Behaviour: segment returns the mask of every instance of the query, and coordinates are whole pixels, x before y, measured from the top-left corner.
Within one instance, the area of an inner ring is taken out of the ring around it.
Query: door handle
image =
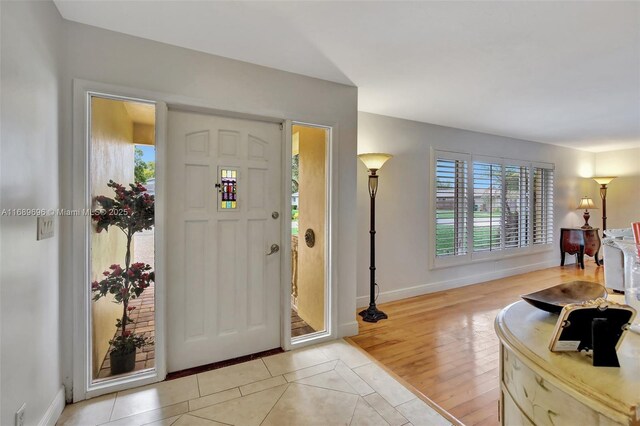
[[[266,254],[267,256],[278,252],[280,248],[278,244],[272,244],[270,248],[270,252],[269,252]]]

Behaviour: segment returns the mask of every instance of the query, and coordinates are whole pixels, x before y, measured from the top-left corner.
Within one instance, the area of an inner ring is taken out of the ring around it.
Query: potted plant
[[[109,342],[111,346],[110,355],[111,374],[115,375],[133,370],[135,366],[135,357],[137,349],[153,343],[150,338],[132,333],[126,326],[134,322],[129,315],[136,308],[128,305],[130,301],[139,297],[154,280],[155,276],[151,266],[140,262],[131,264],[131,243],[135,233],[152,228],[154,221],[154,196],[147,193],[145,187],[139,183],[129,184],[129,188],[110,180],[108,186],[115,191],[115,197],[98,196],[95,200],[101,208],[92,211],[92,219],[96,225],[96,232],[108,231],[113,225],[126,235],[126,251],[123,268],[120,264],[113,264],[103,273],[104,279],[92,283],[93,300],[96,301],[108,295],[112,295],[115,303],[122,304],[122,316],[116,320],[117,333],[115,337]]]

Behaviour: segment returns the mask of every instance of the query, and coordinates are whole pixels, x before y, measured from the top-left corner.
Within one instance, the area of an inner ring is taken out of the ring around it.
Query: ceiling
[[[124,101],[123,103],[128,115],[133,123],[136,123],[148,125],[155,125],[155,105],[151,104],[129,101]]]
[[[369,2],[353,1],[321,2],[113,1],[109,2],[55,0],[57,7],[66,19],[191,49],[359,87],[359,110],[396,117],[588,150],[595,152],[640,147],[640,2],[476,2],[454,1],[432,2]]]

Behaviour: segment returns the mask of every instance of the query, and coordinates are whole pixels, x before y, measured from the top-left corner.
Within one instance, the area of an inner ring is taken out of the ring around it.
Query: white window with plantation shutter
[[[435,178],[432,192],[435,209],[434,214],[434,245],[436,263],[441,259],[452,258],[464,258],[469,256],[468,202],[468,170],[471,156],[462,154],[437,152],[434,161]]]
[[[433,242],[434,246],[433,267],[450,266],[466,262],[528,253],[536,247],[553,243],[553,164],[534,163],[517,160],[433,150],[433,203]]]

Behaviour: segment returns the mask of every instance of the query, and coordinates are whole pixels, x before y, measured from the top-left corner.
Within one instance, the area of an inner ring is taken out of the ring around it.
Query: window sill
[[[534,246],[523,249],[514,249],[503,251],[499,251],[484,253],[479,257],[477,256],[481,253],[476,253],[474,259],[473,254],[458,258],[452,257],[454,256],[438,259],[432,259],[430,270],[445,269],[458,266],[478,264],[488,262],[495,262],[520,257],[533,255],[550,252],[554,249],[555,246],[552,242],[551,244],[539,245]]]

